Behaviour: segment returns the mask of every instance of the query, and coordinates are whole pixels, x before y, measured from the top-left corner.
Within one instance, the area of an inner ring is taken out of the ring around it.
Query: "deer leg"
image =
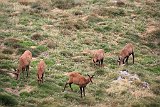
[[[69,83],[69,85],[71,89],[72,92],[73,90],[71,86],[72,83]]]
[[[37,72],[37,76],[38,78],[37,81],[39,85],[39,76]]]
[[[82,97],[82,87],[80,87],[81,99]]]
[[[43,82],[44,72],[43,74],[42,72],[42,77],[41,78],[43,84]]]
[[[24,79],[25,68],[22,68],[23,78]],[[19,73],[19,75],[20,75],[20,74]]]
[[[124,63],[125,57],[123,60],[123,65]]]
[[[19,75],[21,75],[17,73],[15,74],[16,76],[16,80],[19,80]]]
[[[27,65],[26,68],[27,74],[27,78],[29,74],[29,65]]]
[[[126,59],[125,63],[126,62],[128,65],[128,60],[129,56],[127,56]]]
[[[85,87],[83,87],[83,92],[85,98]]]
[[[67,85],[68,84],[70,84],[66,82],[65,86],[64,87],[63,92],[64,92]]]
[[[133,59],[133,65],[134,63],[134,52],[132,53]]]
[[[103,59],[101,59],[101,67],[103,64]]]

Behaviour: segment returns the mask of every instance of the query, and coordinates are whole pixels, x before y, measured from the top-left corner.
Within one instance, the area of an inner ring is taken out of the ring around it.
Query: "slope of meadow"
[[[125,3],[117,3],[113,0],[0,0],[0,106],[25,106],[34,107],[38,106],[65,107],[86,107],[90,106],[97,107],[115,107],[119,106],[148,107],[156,107],[160,106],[160,19],[160,4],[159,0],[121,0]],[[72,85],[74,92],[71,92],[69,87],[67,87],[65,92],[62,92],[64,85],[68,78],[63,73],[74,71],[82,73],[86,78],[88,74],[94,74],[93,84],[89,84],[86,88],[86,97],[82,99],[80,98],[79,87],[75,85]],[[15,80],[13,73],[18,64],[18,58],[25,50],[29,50],[32,52],[33,56],[30,69],[30,78],[23,78],[22,74],[19,81]],[[129,58],[129,65],[117,66],[117,55],[124,45],[129,42],[133,44],[135,48],[135,64],[132,64],[132,58]],[[118,84],[113,83],[118,76],[118,71],[125,69],[127,69],[130,74],[137,74],[141,81],[145,81],[149,84],[149,88],[141,88],[141,82],[136,81],[130,84],[126,81]],[[100,48],[104,49],[106,53],[103,67],[94,66],[91,60],[91,55],[87,55],[82,53],[85,49],[100,49]],[[47,65],[47,68],[45,72],[44,83],[40,85],[37,84],[37,79],[36,75],[37,71],[37,64],[41,59],[44,59]]]

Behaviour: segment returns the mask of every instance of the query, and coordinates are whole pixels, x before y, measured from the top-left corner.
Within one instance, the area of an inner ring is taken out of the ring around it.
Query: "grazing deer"
[[[39,63],[37,68],[38,68],[37,74],[38,80],[37,78],[38,83],[43,83],[43,78],[46,65],[44,61],[42,59]]]
[[[14,70],[17,72],[13,74],[17,75],[16,76],[16,78],[18,81],[20,77],[20,73],[23,72],[23,78],[24,76],[24,72],[26,69],[27,73],[27,78],[29,74],[29,68],[31,61],[32,57],[32,53],[28,50],[27,50],[20,56],[19,60],[19,64],[17,70]]]
[[[124,64],[126,62],[128,65],[128,59],[131,54],[133,57],[133,65],[134,63],[134,54],[133,45],[130,43],[128,43],[121,51],[118,57],[118,61],[119,65]]]

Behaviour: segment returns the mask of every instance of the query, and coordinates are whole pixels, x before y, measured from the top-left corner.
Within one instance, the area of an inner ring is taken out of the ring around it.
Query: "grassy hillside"
[[[96,107],[144,107],[156,107],[160,106],[160,10],[160,0],[121,0],[125,3],[117,3],[112,0],[32,0],[0,0],[0,106],[15,106],[38,107],[42,106],[53,107],[87,107],[91,106]],[[62,92],[65,82],[69,79],[63,73],[76,71],[87,77],[87,74],[94,74],[93,84],[88,84],[86,88],[86,97],[82,99],[80,98],[79,87],[75,85],[72,85],[74,92],[71,92],[69,86],[67,87],[65,92]],[[15,80],[13,73],[18,64],[18,59],[25,50],[29,50],[32,52],[33,56],[30,69],[30,77],[23,79],[22,74],[19,81]],[[117,56],[120,50],[129,42],[133,44],[135,48],[135,64],[132,64],[132,58],[129,58],[129,65],[117,66]],[[85,49],[100,49],[100,48],[104,49],[106,53],[103,67],[94,66],[91,60],[92,55],[86,55],[82,53]],[[126,69],[132,74],[137,74],[141,81],[136,81],[130,84],[126,79],[125,81],[117,84],[113,81],[119,76],[118,71]],[[44,59],[47,65],[47,68],[45,72],[44,83],[40,85],[37,84],[37,65],[40,59]],[[145,88],[141,87],[141,82],[146,81],[149,85],[149,88]]]

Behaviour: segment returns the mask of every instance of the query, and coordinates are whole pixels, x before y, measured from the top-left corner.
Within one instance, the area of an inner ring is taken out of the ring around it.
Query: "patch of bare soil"
[[[0,74],[8,75],[12,78],[15,78],[15,75],[12,73],[13,72],[6,69],[0,69]]]
[[[20,94],[20,93],[24,92],[28,92],[29,93],[34,90],[34,87],[32,86],[25,85],[25,87],[19,91],[19,87],[18,87],[15,89],[10,88],[6,88],[4,89],[5,91],[14,95],[19,96]]]
[[[160,24],[159,24],[155,22],[150,22],[149,20],[149,24],[148,22],[145,32],[142,33],[142,35],[139,35],[144,38],[145,38],[159,31],[160,30],[159,27]]]
[[[30,93],[30,92],[34,90],[34,87],[32,86],[25,85],[25,87],[19,91],[19,93],[26,92]]]
[[[146,33],[149,34],[150,34],[156,31],[157,30],[156,26],[152,25],[148,25],[150,26],[147,26]]]
[[[18,89],[6,88],[4,90],[9,93],[13,94],[17,96],[19,96],[19,92]]]
[[[155,95],[148,90],[137,90],[135,91],[129,91],[131,92],[131,96],[132,94],[135,98],[136,96],[136,99],[142,97],[153,97]]]
[[[12,78],[16,78],[16,75],[12,73],[6,73]]]

